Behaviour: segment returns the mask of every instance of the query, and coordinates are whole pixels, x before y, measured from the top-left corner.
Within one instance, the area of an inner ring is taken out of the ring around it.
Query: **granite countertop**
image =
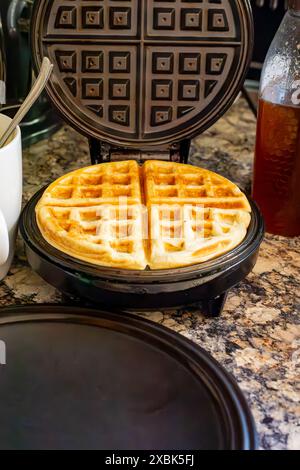
[[[202,346],[208,351],[235,377],[248,400],[257,424],[262,449],[300,449],[300,270],[300,238],[290,239],[267,235],[262,245],[258,262],[253,272],[237,287],[230,292],[223,314],[220,318],[208,318],[194,309],[149,312],[141,314],[176,331]],[[243,188],[249,192],[255,135],[255,119],[244,101],[240,99],[220,121],[193,142],[190,160],[195,164],[214,170],[238,183]],[[24,203],[40,188],[64,173],[89,163],[89,154],[86,140],[69,127],[65,126],[51,138],[34,145],[24,152]],[[19,238],[15,260],[9,274],[0,285],[0,306],[39,303],[62,303],[62,295],[35,274],[27,264],[22,242]]]

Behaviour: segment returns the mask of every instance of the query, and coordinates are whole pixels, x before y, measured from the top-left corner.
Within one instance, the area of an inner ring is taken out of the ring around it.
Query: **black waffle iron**
[[[133,158],[141,162],[147,159],[169,160],[184,163],[188,161],[189,144],[192,137],[201,133],[221,117],[233,102],[243,82],[250,60],[253,41],[252,19],[248,0],[155,1],[151,0],[113,1],[87,0],[36,0],[33,10],[32,29],[32,45],[36,67],[40,66],[43,56],[48,56],[55,66],[47,91],[56,108],[71,125],[89,138],[92,164]],[[177,269],[150,271],[137,271],[99,267],[75,259],[53,248],[41,236],[35,220],[35,207],[45,187],[27,203],[21,218],[21,232],[25,242],[29,263],[45,280],[66,294],[104,305],[132,309],[168,308],[200,303],[206,312],[217,315],[221,312],[227,291],[247,276],[255,264],[263,234],[263,219],[252,201],[252,220],[246,238],[237,248],[217,259],[201,264]]]

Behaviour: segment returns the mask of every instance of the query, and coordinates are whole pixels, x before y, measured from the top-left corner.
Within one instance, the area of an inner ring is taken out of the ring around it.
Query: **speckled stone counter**
[[[256,421],[260,437],[260,447],[266,449],[300,449],[300,256],[300,239],[288,239],[267,235],[261,249],[259,260],[253,273],[237,287],[231,291],[223,314],[221,318],[206,318],[202,313],[191,309],[142,313],[148,318],[182,334],[206,349],[229,371],[233,374],[247,397]],[[195,164],[214,170],[238,183],[243,188],[249,191],[255,134],[255,120],[244,101],[240,99],[220,122],[192,142],[191,161]],[[28,200],[38,189],[64,173],[89,163],[87,141],[66,125],[48,141],[40,142],[24,152],[24,202]],[[18,240],[16,258],[9,274],[0,285],[0,305],[43,303],[58,303],[62,301],[60,293],[47,284],[30,269],[25,258],[22,242]]]

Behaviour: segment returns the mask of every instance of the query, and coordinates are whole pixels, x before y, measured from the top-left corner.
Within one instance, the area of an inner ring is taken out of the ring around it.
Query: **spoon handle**
[[[53,65],[48,58],[44,57],[40,71],[40,72],[31,90],[18,111],[12,120],[9,126],[0,139],[0,148],[3,147],[11,135],[27,113],[32,106],[40,95],[48,81],[50,77],[53,67]]]

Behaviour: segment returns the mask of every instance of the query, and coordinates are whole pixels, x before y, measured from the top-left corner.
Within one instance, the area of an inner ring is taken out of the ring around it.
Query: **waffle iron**
[[[35,0],[31,27],[33,55],[36,67],[40,66],[43,56],[48,56],[56,67],[46,90],[51,100],[64,119],[89,139],[92,164],[129,159],[144,161],[152,158],[187,163],[191,138],[201,133],[221,117],[234,101],[245,77],[251,56],[253,41],[253,26],[249,0],[158,1],[154,0],[111,1],[107,0]],[[176,269],[151,271],[137,271],[100,267],[77,260],[50,246],[41,236],[35,220],[35,207],[45,187],[29,201],[22,214],[20,228],[25,244],[29,263],[45,280],[69,296],[76,296],[89,302],[130,309],[146,309],[175,307],[200,303],[203,310],[212,315],[220,315],[228,290],[245,278],[252,269],[256,261],[264,230],[263,218],[252,200],[252,220],[246,238],[237,248],[217,259],[198,265]]]

